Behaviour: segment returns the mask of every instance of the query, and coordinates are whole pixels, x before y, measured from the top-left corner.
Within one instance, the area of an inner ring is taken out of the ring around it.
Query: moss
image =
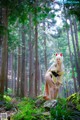
[[[67,98],[68,105],[73,107],[73,109],[76,109],[80,111],[80,94],[79,93],[75,93],[73,94]]]
[[[12,98],[10,96],[4,95],[4,100],[7,102],[11,102]]]
[[[67,101],[71,101],[76,98],[77,94],[78,93],[75,93],[73,94],[67,98]]]
[[[44,101],[45,103],[45,98],[44,100],[43,96],[38,96],[36,100],[35,101],[35,105],[38,107],[43,106]]]

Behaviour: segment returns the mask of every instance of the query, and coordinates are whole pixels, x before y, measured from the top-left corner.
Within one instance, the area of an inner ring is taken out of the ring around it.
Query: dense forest
[[[63,79],[63,83],[60,90],[59,97],[62,98],[66,98],[73,94],[74,93],[79,93],[80,91],[80,1],[78,0],[1,0],[0,3],[0,106],[2,106],[5,97],[4,96],[12,98],[24,99],[25,98],[30,99],[29,101],[32,103],[31,99],[36,99],[38,95],[39,96],[43,95],[44,93],[45,78],[44,78],[46,71],[49,67],[54,61],[56,52],[57,53],[62,53],[64,58],[65,73],[64,74]],[[24,120],[36,120],[40,118],[35,119],[29,118],[28,118],[22,119]],[[41,118],[39,119],[41,120],[48,120],[51,118],[45,119]],[[13,119],[16,120],[23,120],[17,118]],[[60,119],[61,120],[68,120],[66,119]],[[58,118],[55,120],[60,120]],[[21,104],[22,106],[25,105]],[[28,107],[30,107],[29,104]],[[80,100],[80,95],[79,98]],[[80,107],[80,102],[79,105]]]

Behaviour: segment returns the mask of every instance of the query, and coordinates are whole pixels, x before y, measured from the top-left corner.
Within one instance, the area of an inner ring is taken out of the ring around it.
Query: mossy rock
[[[45,102],[44,103],[44,107],[45,109],[50,111],[50,109],[55,107],[57,104],[57,100],[49,100]]]
[[[71,95],[67,98],[67,101],[71,101],[75,99],[76,99],[77,95],[77,93],[75,93]]]
[[[67,100],[68,106],[72,108],[72,109],[76,109],[80,111],[80,93],[75,93],[73,94],[67,98]]]
[[[38,96],[35,102],[36,107],[41,107],[44,103],[46,101],[43,97],[42,95],[40,96]]]

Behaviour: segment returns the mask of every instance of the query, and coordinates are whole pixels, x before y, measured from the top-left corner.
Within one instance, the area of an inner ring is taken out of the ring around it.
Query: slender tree
[[[75,77],[74,66],[72,58],[72,56],[70,44],[69,31],[67,28],[67,34],[68,44],[70,57],[71,64],[72,72],[72,76],[74,83],[74,87],[76,93],[77,91],[76,78]]]
[[[8,26],[8,12],[7,8],[3,8],[2,10],[2,14],[3,18],[2,17],[4,28],[5,26],[6,30],[5,32],[6,32],[3,37],[2,50],[2,63],[1,72],[0,85],[0,92],[3,96],[4,92],[4,89],[5,81],[8,81],[6,80],[7,76],[6,78],[7,74],[7,71],[6,73],[7,67],[8,60],[7,62],[8,59],[7,58],[8,44],[7,46],[8,36],[7,30]]]
[[[26,59],[25,54],[25,27],[26,26],[22,25],[22,61],[21,65],[22,63],[21,72],[21,97],[24,97],[24,89],[25,77],[25,57]]]
[[[73,16],[73,23],[74,21],[73,25],[74,23],[74,28],[75,40],[77,53],[78,58],[79,70],[80,68],[80,62],[79,64],[80,58],[80,52],[79,54],[80,51],[79,46],[78,33],[77,25],[76,18],[77,17]]]
[[[47,70],[47,53],[46,40],[46,35],[45,30],[46,26],[45,25],[45,20],[43,23],[44,36],[44,55],[45,59],[44,57],[45,61],[45,70]]]
[[[32,16],[30,12],[29,17],[29,96],[32,97],[33,97],[33,51],[32,38],[32,33],[31,35],[32,31],[31,29],[32,27]]]
[[[37,96],[37,92],[38,88],[37,90],[38,86],[38,30],[37,17],[37,4],[38,6],[37,0],[35,2],[35,16],[36,20],[35,27],[35,96]]]
[[[79,81],[80,77],[80,72],[78,63],[76,50],[75,44],[73,31],[72,22],[72,18],[70,16],[70,20],[69,18],[70,22],[70,24],[71,34],[73,46],[75,58],[76,69],[77,73],[77,78],[79,86],[80,89],[80,79]]]

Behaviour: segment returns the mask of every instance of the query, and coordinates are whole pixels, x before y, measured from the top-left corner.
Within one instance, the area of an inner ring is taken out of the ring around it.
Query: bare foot
[[[44,96],[42,97],[46,100],[50,100],[51,99],[46,96]]]

